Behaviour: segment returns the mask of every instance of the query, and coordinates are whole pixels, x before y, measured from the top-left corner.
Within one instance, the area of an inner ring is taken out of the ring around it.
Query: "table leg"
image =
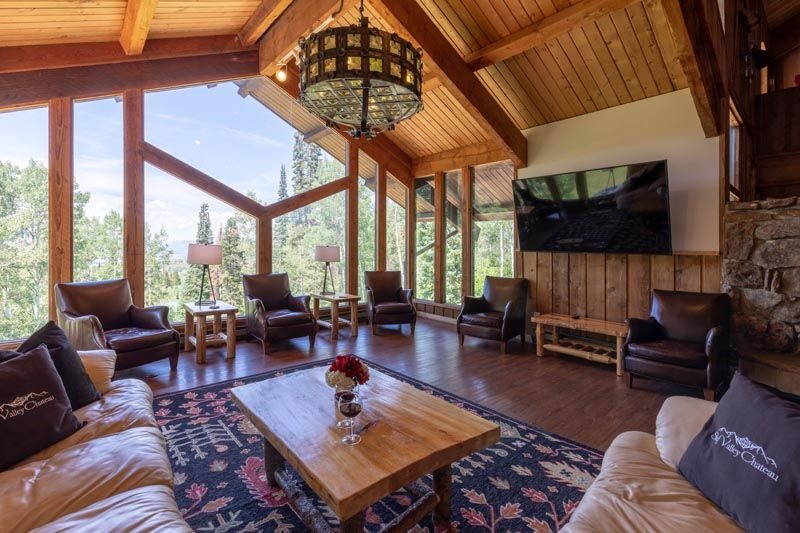
[[[184,340],[184,350],[188,352],[191,348],[190,337],[194,328],[194,322],[193,315],[187,310],[185,311]]]
[[[206,353],[206,318],[202,315],[197,315],[196,336],[196,362],[203,365],[206,361],[205,357]]]
[[[622,376],[622,356],[623,338],[618,336],[616,339],[616,376]]]
[[[236,348],[236,313],[231,312],[226,314],[226,327],[227,359],[234,359]]]
[[[312,301],[313,308],[312,313],[315,321],[319,321],[319,312],[320,302],[318,298],[312,298],[313,302]]]
[[[346,520],[341,522],[340,529],[340,533],[363,533],[364,529],[364,511],[358,513],[352,517]]]
[[[285,461],[278,451],[264,438],[264,465],[266,480],[271,487],[278,487],[279,485],[275,477],[275,473],[284,467]]]
[[[355,339],[358,335],[358,301],[351,301],[350,304],[351,318],[350,316],[351,322],[351,336]]]
[[[536,354],[539,358],[544,356],[544,328],[542,324],[537,323],[536,328]]]
[[[331,338],[334,339],[338,339],[339,323],[339,308],[338,303],[331,303],[331,331],[332,329]]]
[[[213,331],[214,335],[218,335],[221,333],[222,329],[222,319],[221,314],[215,314],[213,317]]]
[[[452,472],[452,467],[450,464],[438,469],[433,472],[434,491],[440,500],[433,511],[433,520],[437,530],[441,528],[445,528],[450,531],[451,515]]]

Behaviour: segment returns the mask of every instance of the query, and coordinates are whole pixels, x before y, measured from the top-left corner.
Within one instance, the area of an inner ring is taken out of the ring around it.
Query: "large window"
[[[479,166],[474,168],[472,181],[473,205],[472,217],[474,277],[474,294],[481,294],[485,276],[510,277],[514,275],[514,242],[513,201],[510,183],[514,174],[513,167],[510,161]],[[565,184],[565,191],[569,191],[568,184]]]
[[[27,337],[48,318],[48,115],[46,107],[21,111],[0,113],[0,251],[0,339],[14,339]]]
[[[420,299],[434,301],[434,269],[435,227],[434,204],[434,178],[415,179],[414,189],[416,208],[415,229],[416,233],[415,238],[416,244],[415,257],[416,287],[415,296]]]
[[[75,182],[74,205],[74,252],[73,261],[75,281],[104,280],[123,277],[123,217],[123,128],[122,105],[117,99],[110,97],[74,103],[74,168]]]
[[[446,172],[444,178],[446,195],[444,215],[445,233],[445,274],[444,278],[445,288],[445,304],[461,304],[462,266],[462,245],[461,222],[462,184],[460,171]]]
[[[359,152],[359,189],[358,212],[358,246],[359,250],[358,257],[358,293],[364,300],[366,297],[365,284],[363,272],[375,270],[376,250],[376,185],[378,166],[373,160],[366,156],[363,152]]]
[[[405,186],[391,175],[387,174],[387,251],[387,269],[401,272],[404,283],[408,284],[406,265],[406,222],[407,190]]]

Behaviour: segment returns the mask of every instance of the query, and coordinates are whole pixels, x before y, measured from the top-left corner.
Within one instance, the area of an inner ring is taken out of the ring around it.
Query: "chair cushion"
[[[691,342],[663,339],[661,340],[643,343],[632,343],[628,344],[628,351],[631,356],[692,368],[705,368],[708,363],[708,359],[706,355],[704,345]]]
[[[411,304],[400,302],[386,302],[382,303],[379,303],[374,306],[375,314],[394,314],[409,313],[413,312],[413,307]]]
[[[279,326],[288,326],[308,323],[311,319],[310,313],[293,311],[286,309],[280,309],[278,310],[268,311],[266,314],[267,325],[272,327]]]
[[[467,314],[462,316],[462,323],[486,327],[493,327],[497,328],[502,327],[503,321],[503,313],[496,311],[489,311],[473,314]]]
[[[174,330],[170,329],[146,329],[129,327],[105,331],[105,335],[109,347],[117,352],[128,352],[152,347],[167,343],[174,341]]]

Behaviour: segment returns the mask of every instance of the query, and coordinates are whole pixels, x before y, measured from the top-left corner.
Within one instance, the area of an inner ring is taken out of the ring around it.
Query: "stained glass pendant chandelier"
[[[410,117],[422,110],[422,51],[396,35],[369,26],[362,0],[360,8],[361,20],[359,25],[329,28],[299,40],[300,86],[300,103],[310,111],[321,118],[330,126],[336,124],[350,128],[350,134],[354,137],[374,138],[381,131],[392,130],[397,123]]]

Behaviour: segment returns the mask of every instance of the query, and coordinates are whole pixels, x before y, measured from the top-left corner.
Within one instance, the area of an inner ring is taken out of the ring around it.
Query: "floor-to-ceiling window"
[[[445,303],[457,305],[461,303],[462,267],[462,258],[461,207],[463,191],[462,186],[461,171],[446,172],[444,176],[445,188],[445,209],[443,215],[445,230],[445,274],[444,278],[445,292]]]
[[[400,271],[405,284],[407,285],[406,254],[406,226],[407,188],[390,174],[387,174],[387,210],[386,221],[387,229],[386,233],[387,245],[387,270]]]
[[[415,220],[415,233],[416,249],[414,253],[416,280],[416,286],[415,297],[424,300],[434,300],[434,289],[435,275],[434,271],[435,231],[434,192],[434,180],[432,177],[414,180],[414,189],[416,209]]]
[[[358,293],[364,300],[366,297],[365,284],[363,272],[375,270],[376,250],[376,186],[378,167],[377,163],[368,157],[361,151],[359,155],[358,220]]]
[[[488,276],[510,277],[514,275],[514,255],[515,245],[511,181],[514,175],[512,162],[500,162],[475,167],[473,171],[472,186],[473,201],[472,226],[473,236],[474,294],[482,294],[484,278]]]

